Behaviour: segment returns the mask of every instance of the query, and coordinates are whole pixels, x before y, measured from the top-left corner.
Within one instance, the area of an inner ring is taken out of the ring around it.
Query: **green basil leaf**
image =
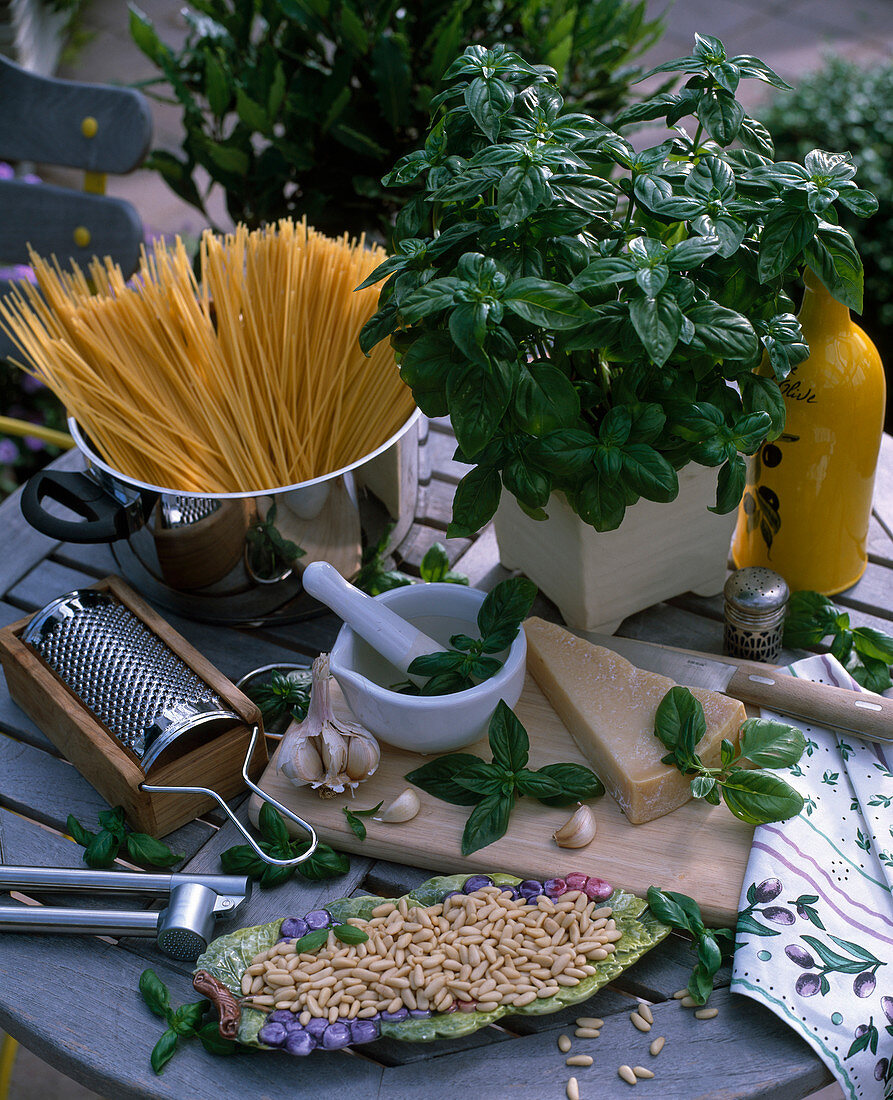
[[[160,1074],[164,1067],[168,1063],[175,1053],[178,1041],[177,1033],[169,1027],[161,1036],[153,1048],[150,1055],[150,1062],[153,1070],[156,1074]]]
[[[260,810],[258,822],[261,835],[272,844],[287,845],[291,839],[282,817],[271,804],[265,801]]]
[[[635,265],[628,257],[605,257],[597,259],[592,262],[576,275],[570,285],[571,289],[578,292],[587,290],[596,289],[609,285],[634,280],[636,273]]]
[[[424,696],[430,696],[452,694],[471,688],[474,684],[470,676],[463,672],[443,672],[433,676],[422,686],[420,694]]]
[[[263,889],[272,889],[283,885],[291,879],[297,868],[293,866],[286,866],[271,864],[264,862],[262,870],[258,878],[259,885]],[[276,858],[290,858],[290,851],[274,848],[269,854]]]
[[[112,809],[100,812],[98,815],[99,824],[106,830],[114,835],[119,841],[123,840],[126,829],[125,811],[120,805]]]
[[[156,867],[170,867],[185,857],[171,851],[166,844],[146,834],[140,833],[128,833],[125,839],[128,853],[134,862]]]
[[[467,820],[463,833],[461,847],[462,854],[467,856],[501,838],[506,832],[514,802],[514,795],[494,794],[482,800],[474,809]]]
[[[350,869],[349,858],[342,853],[337,852],[327,845],[320,844],[309,859],[295,867],[301,876],[311,881],[319,881],[347,874]],[[294,850],[296,844],[292,843],[292,856],[301,853]],[[301,851],[307,846],[306,842],[302,842]]]
[[[634,491],[649,500],[660,502],[668,502],[674,500],[678,494],[679,486],[676,472],[663,455],[647,443],[629,443],[622,448],[621,457],[623,474]]]
[[[495,77],[488,78],[476,77],[469,84],[464,93],[464,102],[472,117],[483,132],[493,142],[498,141],[502,118],[508,111],[514,99],[514,88]]]
[[[540,436],[555,429],[572,427],[580,416],[580,399],[574,386],[565,374],[553,366],[545,363],[535,362],[523,367],[513,399],[513,410],[521,429],[531,435]]]
[[[83,847],[87,847],[96,834],[84,828],[74,816],[69,814],[66,821],[66,828],[68,833],[77,844]]]
[[[687,986],[688,992],[697,1005],[705,1005],[713,989],[712,974],[699,962],[694,967]]]
[[[349,924],[338,924],[333,927],[332,930],[336,939],[346,944],[357,944],[365,942],[369,939],[368,933],[356,926]]]
[[[209,1004],[207,1000],[184,1004],[178,1007],[173,1014],[170,1026],[179,1036],[192,1037],[195,1033]]]
[[[550,807],[562,807],[571,805],[579,801],[587,801],[605,794],[604,786],[596,774],[584,766],[570,763],[555,763],[546,765],[538,769],[538,774],[545,775],[558,783],[562,793],[554,796],[539,797],[539,801]]]
[[[327,943],[329,931],[328,929],[319,929],[307,933],[303,936],[297,939],[294,944],[294,950],[296,954],[315,952]]]
[[[476,805],[480,801],[480,797],[459,785],[455,779],[458,774],[470,766],[474,767],[479,758],[467,753],[455,753],[439,757],[406,774],[406,780],[437,798],[455,805],[466,806]]]
[[[818,219],[812,213],[787,206],[781,206],[769,214],[761,234],[758,268],[758,277],[763,284],[788,271],[799,259],[805,248],[812,242],[819,225]]]
[[[342,810],[345,816],[350,829],[359,840],[365,840],[367,835],[367,831],[364,823],[350,808],[345,806]]]
[[[500,376],[473,363],[450,374],[447,383],[447,394],[452,421],[458,443],[465,455],[471,460],[489,443],[495,434],[509,402],[511,391]],[[458,307],[451,319],[451,327],[453,321],[464,307]]]
[[[482,797],[494,794],[501,790],[505,781],[502,770],[480,759],[476,765],[468,767],[457,773],[454,781],[460,786]]]
[[[118,854],[121,842],[115,835],[107,830],[103,829],[90,841],[85,850],[83,857],[88,866],[95,868],[105,868],[111,866]]]
[[[421,676],[433,676],[445,673],[457,671],[463,667],[465,659],[461,653],[445,651],[438,653],[421,655],[413,659],[406,670],[412,675]]]
[[[497,195],[497,208],[499,216],[499,224],[504,228],[515,225],[527,218],[546,202],[550,195],[543,169],[534,163],[509,168],[499,183]]]
[[[225,1039],[220,1035],[218,1023],[214,1021],[208,1021],[196,1033],[205,1050],[210,1054],[217,1056],[228,1056],[236,1053],[238,1045],[234,1040]]]
[[[647,892],[648,905],[656,918],[676,929],[688,932],[697,937],[705,929],[698,905],[688,896],[672,891],[664,891],[651,885]]]
[[[724,147],[730,145],[736,138],[745,115],[743,107],[729,92],[721,88],[713,88],[703,92],[698,102],[698,117],[712,138]]]
[[[725,203],[733,197],[736,189],[734,171],[722,158],[716,156],[701,157],[685,179],[685,191],[693,196],[712,202],[718,199]]]
[[[799,729],[781,722],[761,719],[747,719],[740,728],[740,743],[741,755],[759,766],[775,768],[788,767],[798,762],[805,749],[805,737]]]
[[[698,799],[707,798],[715,789],[717,780],[713,777],[705,776],[697,776],[691,780],[690,786],[693,797]]]
[[[422,559],[420,566],[420,575],[425,582],[439,582],[443,580],[450,567],[449,560],[446,549],[441,542],[435,542],[426,552]]]
[[[822,594],[806,590],[792,592],[788,606],[783,639],[784,645],[791,648],[810,648],[821,644],[824,638],[829,634],[836,614],[836,609],[832,602]]]
[[[773,773],[759,770],[747,770],[735,769],[722,782],[722,796],[732,813],[749,824],[758,824],[786,820],[799,814],[804,804],[803,798],[794,788]]]
[[[856,627],[853,631],[853,643],[858,654],[863,658],[867,657],[889,665],[893,664],[893,636],[869,627]]]
[[[471,537],[483,528],[493,516],[498,506],[502,488],[501,480],[496,469],[489,466],[476,466],[458,484],[453,503],[453,516],[446,533],[448,537]]]
[[[674,750],[679,749],[688,754],[694,753],[696,746],[706,733],[706,720],[702,704],[688,688],[677,685],[670,689],[659,704],[655,717],[655,734],[667,748]]]
[[[886,661],[878,661],[866,656],[862,658],[863,665],[855,667],[849,670],[854,679],[863,687],[870,691],[882,693],[888,690],[893,684],[891,679],[889,666]]]
[[[672,353],[678,341],[682,327],[682,314],[675,302],[667,296],[660,296],[656,298],[648,297],[634,298],[630,304],[630,319],[634,328],[646,351],[658,367],[663,366]]]
[[[723,464],[718,474],[716,504],[707,509],[718,514],[726,514],[737,508],[741,500],[746,483],[747,463],[737,454],[734,459]]]
[[[571,290],[561,284],[531,277],[527,277],[510,282],[503,295],[503,302],[514,313],[531,324],[550,329],[563,329],[574,328],[587,319],[590,311],[583,301]]]
[[[754,359],[759,354],[759,341],[756,333],[747,318],[733,310],[721,306],[713,302],[698,302],[686,311],[686,317],[695,324],[695,338],[692,342],[693,347],[725,359],[742,360]]]
[[[525,768],[520,770],[515,777],[516,789],[523,795],[539,799],[560,797],[564,795],[561,785],[556,779],[539,771],[531,771]]]
[[[488,729],[488,739],[495,764],[516,774],[527,765],[529,750],[529,738],[524,727],[504,701],[499,699]]]
[[[169,992],[166,986],[158,977],[154,970],[150,968],[143,971],[139,979],[138,987],[145,1003],[152,1013],[159,1017],[166,1019],[170,1008]]]
[[[515,577],[506,579],[495,586],[487,595],[482,603],[477,616],[477,623],[482,639],[513,626],[516,634],[519,625],[528,615],[538,592],[536,585],[525,577]]]
[[[259,878],[266,866],[265,862],[258,856],[249,845],[236,845],[222,852],[220,857],[222,870],[228,874],[236,874],[247,875],[255,879]]]

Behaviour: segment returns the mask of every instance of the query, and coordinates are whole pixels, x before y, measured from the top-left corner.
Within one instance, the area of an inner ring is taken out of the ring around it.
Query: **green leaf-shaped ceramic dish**
[[[612,907],[614,920],[623,934],[611,956],[595,965],[598,971],[573,986],[565,987],[555,996],[536,1000],[524,1007],[500,1006],[489,1012],[435,1014],[426,1018],[409,1018],[398,1022],[380,1021],[380,1035],[408,1041],[428,1041],[463,1036],[495,1022],[505,1015],[547,1014],[586,1000],[600,988],[614,979],[666,936],[671,929],[652,915],[646,901],[617,889],[603,904]],[[214,940],[196,963],[196,968],[210,972],[240,998],[242,976],[254,956],[274,945],[280,938],[282,918],[271,923],[242,929]],[[437,905],[446,894],[461,889],[469,875],[461,875],[432,878],[405,896],[410,905]],[[361,896],[328,902],[325,907],[335,920],[342,922],[351,917],[369,919],[374,908],[391,899],[374,896]],[[265,1049],[273,1049],[258,1041],[258,1033],[268,1017],[260,1010],[245,1008],[242,1013],[238,1040],[244,1044]],[[516,885],[522,880],[508,874],[491,874],[494,884]]]

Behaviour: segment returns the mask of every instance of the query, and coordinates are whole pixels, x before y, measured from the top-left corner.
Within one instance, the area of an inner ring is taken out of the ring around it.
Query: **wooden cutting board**
[[[276,771],[276,753],[258,785],[316,827],[321,839],[339,850],[410,864],[444,874],[501,871],[539,880],[579,870],[643,896],[651,884],[692,895],[711,925],[734,926],[754,829],[735,818],[726,807],[693,800],[664,817],[636,826],[630,824],[609,794],[591,803],[599,823],[596,837],[585,849],[559,849],[551,835],[572,814],[572,809],[552,809],[526,798],[518,800],[505,837],[465,858],[460,853],[460,839],[470,808],[453,806],[415,788],[422,804],[420,813],[407,823],[387,824],[364,818],[368,836],[362,842],[353,834],[342,811],[345,806],[363,809],[395,797],[408,786],[403,776],[429,758],[382,744],[382,758],[378,771],[360,786],[354,798],[344,794],[325,800],[308,787],[298,788]],[[530,769],[552,762],[587,762],[529,673],[515,712],[530,736]],[[483,740],[465,751],[490,759],[489,745]],[[331,694],[337,710],[349,714],[334,681]],[[248,810],[255,825],[261,802],[253,795]]]

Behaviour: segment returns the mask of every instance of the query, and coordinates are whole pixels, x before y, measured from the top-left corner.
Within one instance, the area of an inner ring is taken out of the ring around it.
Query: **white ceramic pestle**
[[[420,685],[425,682],[426,678],[413,676],[407,672],[408,666],[417,656],[444,651],[444,647],[380,602],[366,594],[343,578],[329,562],[317,561],[307,565],[301,578],[305,591],[329,607],[358,635],[398,670]]]

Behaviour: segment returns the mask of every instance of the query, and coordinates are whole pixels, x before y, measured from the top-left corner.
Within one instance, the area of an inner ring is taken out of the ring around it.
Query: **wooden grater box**
[[[158,785],[201,786],[214,790],[225,800],[245,791],[241,773],[253,725],[262,726],[259,708],[118,577],[108,576],[91,587],[111,593],[135,615],[241,718],[244,724],[221,733],[180,756],[144,772],[135,753],[123,745],[21,638],[33,615],[0,629],[0,658],[12,698],[111,806],[122,805],[134,829],[161,838],[217,804],[209,796],[141,791],[143,781]],[[265,740],[261,733],[250,760],[249,775],[257,779],[268,761]]]

